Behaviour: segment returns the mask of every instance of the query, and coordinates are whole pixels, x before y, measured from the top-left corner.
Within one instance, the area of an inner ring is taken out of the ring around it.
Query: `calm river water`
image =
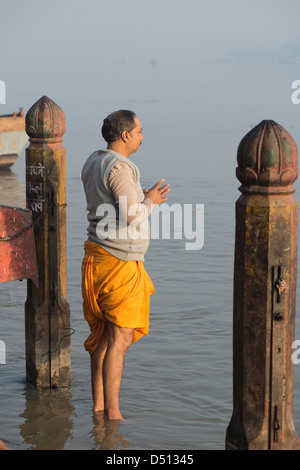
[[[0,365],[0,436],[11,449],[195,449],[224,450],[225,435],[232,411],[232,304],[233,290],[234,206],[239,194],[235,174],[237,145],[250,128],[261,120],[271,118],[283,125],[290,122],[285,109],[280,120],[280,111],[267,105],[258,112],[244,109],[238,99],[230,108],[232,114],[228,113],[228,104],[223,94],[220,106],[213,110],[204,102],[204,117],[199,117],[199,108],[191,102],[185,102],[186,109],[180,109],[181,118],[175,116],[181,104],[168,102],[127,103],[127,107],[135,109],[141,120],[144,130],[144,143],[138,154],[132,157],[141,170],[143,187],[148,187],[163,177],[171,186],[169,204],[204,204],[204,247],[198,251],[185,250],[186,239],[152,240],[144,263],[157,290],[151,301],[150,334],[130,347],[126,359],[121,394],[121,410],[126,419],[121,424],[96,422],[91,411],[90,369],[89,358],[82,345],[89,332],[81,311],[80,268],[87,225],[85,203],[80,174],[84,161],[94,149],[103,146],[98,130],[103,114],[93,116],[77,130],[76,117],[71,113],[64,141],[67,150],[68,298],[71,309],[71,325],[75,331],[71,338],[72,352],[72,384],[69,390],[37,391],[25,384],[24,304],[26,297],[26,280],[0,284],[0,339],[6,343],[6,365]],[[24,151],[10,172],[0,175],[1,204],[23,206],[25,193]],[[300,365],[295,367],[294,420],[299,435],[300,431]],[[299,306],[297,310],[296,338],[300,339]],[[108,104],[113,110],[121,106],[116,102]],[[249,72],[242,68],[240,73],[245,75]]]

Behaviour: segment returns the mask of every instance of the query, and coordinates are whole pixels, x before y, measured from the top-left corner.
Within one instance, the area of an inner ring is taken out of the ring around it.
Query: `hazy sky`
[[[196,0],[152,0],[147,2],[143,0],[88,0],[84,1],[68,0],[46,2],[42,0],[1,0],[1,56],[19,59],[23,66],[25,57],[30,65],[37,59],[47,65],[47,59],[60,61],[69,57],[69,64],[76,65],[76,59],[117,60],[124,57],[139,59],[149,56],[177,57],[183,54],[191,58],[193,53],[201,57],[220,57],[232,49],[240,47],[262,47],[273,48],[299,37],[299,0],[251,0],[212,0],[208,1]],[[5,60],[4,65],[9,66]]]
[[[300,108],[291,104],[291,82],[300,78],[300,64],[292,68],[275,68],[267,63],[260,68],[232,66],[233,52],[243,48],[247,52],[280,51],[284,46],[296,56],[300,56],[299,0],[212,0],[208,1],[196,0],[84,0],[53,0],[49,2],[42,0],[0,0],[0,79],[6,82],[6,105],[0,105],[0,114],[10,113],[22,106],[26,110],[43,95],[47,95],[61,106],[67,116],[67,131],[65,138],[72,133],[68,146],[76,149],[80,156],[98,144],[100,122],[110,111],[123,107],[134,109],[143,120],[145,131],[152,132],[145,141],[145,151],[152,152],[157,144],[169,153],[180,155],[188,139],[194,138],[188,131],[193,125],[196,130],[235,131],[242,137],[251,124],[269,117],[289,126],[299,121]],[[226,144],[222,139],[214,140],[213,154],[218,156]],[[185,135],[176,132],[176,128],[186,128]],[[207,136],[207,146],[211,148],[211,138]],[[172,134],[168,133],[168,126],[173,126]],[[235,146],[237,138],[229,144]],[[227,151],[233,154],[231,146]],[[86,150],[88,138],[90,145]]]
[[[100,78],[110,76],[114,80],[114,65],[127,64],[145,71],[154,58],[160,66],[176,66],[179,73],[185,68],[208,59],[223,59],[229,57],[230,51],[241,48],[256,49],[273,49],[291,42],[299,41],[299,21],[300,5],[298,0],[251,0],[213,0],[209,1],[195,0],[108,0],[64,0],[47,2],[43,0],[0,0],[0,78],[7,83],[7,106],[15,102],[13,97],[36,92],[37,96],[46,88],[51,92],[60,90],[66,92],[77,87],[79,99],[89,82],[89,77]],[[131,79],[141,79],[134,68]],[[121,76],[117,83],[122,84]]]

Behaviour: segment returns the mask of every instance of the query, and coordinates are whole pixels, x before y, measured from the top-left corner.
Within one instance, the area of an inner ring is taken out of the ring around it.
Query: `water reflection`
[[[94,427],[90,433],[94,440],[97,449],[106,450],[114,450],[123,449],[128,447],[132,444],[123,438],[122,434],[118,433],[121,421],[119,420],[113,420],[109,421],[104,419],[103,412],[97,412],[99,413],[94,413],[93,418]]]
[[[23,422],[19,427],[23,442],[27,445],[29,450],[63,450],[68,447],[68,442],[72,441],[75,432],[77,412],[71,402],[73,397],[71,391],[67,388],[38,390],[29,385],[26,385],[24,394],[26,403],[24,413],[19,415]],[[92,420],[93,426],[91,431],[88,433],[91,440],[93,449],[98,450],[120,450],[128,448],[132,443],[123,438],[123,434],[119,432],[119,428],[122,421],[118,420],[109,421],[105,419],[102,412],[92,414]],[[83,442],[86,442],[86,436],[82,436]]]
[[[12,170],[8,168],[9,169],[1,169],[0,174],[0,204],[15,207],[26,207],[26,196],[25,185]]]
[[[30,450],[63,450],[67,441],[71,435],[73,424],[72,415],[74,411],[74,407],[70,403],[72,395],[69,389],[53,389],[37,390],[28,385],[25,390],[26,406],[24,413],[19,416],[24,419],[24,423],[20,427],[20,434],[23,438],[25,443],[31,445]]]

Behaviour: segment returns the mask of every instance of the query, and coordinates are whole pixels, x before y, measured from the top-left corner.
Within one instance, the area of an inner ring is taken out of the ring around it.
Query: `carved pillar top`
[[[293,138],[282,126],[271,120],[264,120],[243,137],[239,145],[237,153],[237,158],[238,166],[236,170],[236,176],[243,185],[239,188],[241,192],[264,193],[291,193],[295,191],[292,185],[298,177],[298,155],[297,144]]]
[[[57,104],[46,96],[42,96],[28,111],[25,118],[26,128],[26,132],[30,138],[30,142],[54,143],[63,141],[62,136],[64,135],[66,127],[65,122],[65,114]]]

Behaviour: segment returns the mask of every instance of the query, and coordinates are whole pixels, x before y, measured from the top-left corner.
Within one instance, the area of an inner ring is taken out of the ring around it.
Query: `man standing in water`
[[[104,411],[106,419],[123,419],[119,407],[119,395],[126,352],[131,343],[148,334],[150,297],[154,292],[154,287],[143,265],[144,257],[149,245],[148,218],[154,206],[167,200],[166,195],[169,191],[169,185],[162,186],[162,179],[149,190],[143,191],[140,184],[140,174],[136,165],[129,160],[130,155],[138,151],[143,139],[140,121],[132,111],[120,110],[111,114],[103,121],[102,134],[107,143],[106,150],[96,151],[87,160],[82,171],[82,179],[86,196],[88,215],[88,239],[85,243],[85,254],[82,265],[82,291],[84,316],[90,327],[90,334],[84,344],[91,357],[91,364],[93,407],[94,412]],[[147,224],[147,236],[136,236],[146,232],[141,228]]]

